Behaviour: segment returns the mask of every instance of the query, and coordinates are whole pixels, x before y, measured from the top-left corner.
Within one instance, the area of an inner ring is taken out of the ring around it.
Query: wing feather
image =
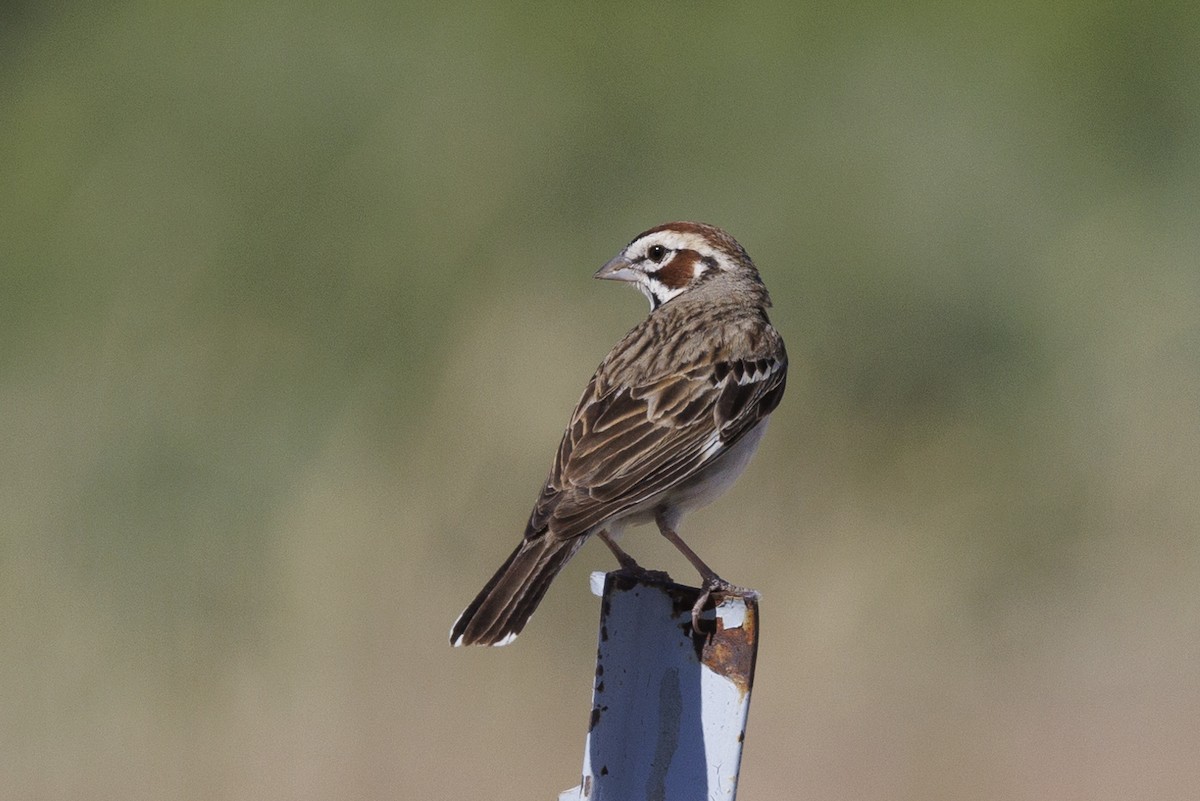
[[[557,537],[566,538],[582,534],[609,518],[689,479],[710,461],[725,452],[778,405],[786,382],[787,360],[781,350],[779,357],[736,359],[702,365],[633,387],[602,388],[593,377],[564,435],[554,467],[530,518],[530,532],[551,528]]]

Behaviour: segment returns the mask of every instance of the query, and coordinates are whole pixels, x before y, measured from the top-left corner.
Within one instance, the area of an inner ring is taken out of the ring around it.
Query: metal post
[[[701,619],[716,627],[704,636],[693,636],[690,612],[700,590],[667,582],[655,583],[617,572],[591,574],[592,591],[602,598],[598,653],[591,715],[585,750],[581,785],[559,795],[559,801],[734,801],[758,643],[758,601],[730,596]]]

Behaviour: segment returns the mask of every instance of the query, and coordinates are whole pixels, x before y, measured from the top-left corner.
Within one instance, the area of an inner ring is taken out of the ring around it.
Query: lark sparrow
[[[711,501],[731,485],[751,458],[784,391],[788,363],[783,340],[768,319],[769,296],[749,255],[731,236],[714,226],[691,222],[673,222],[642,232],[594,277],[633,283],[650,300],[650,315],[612,348],[588,383],[564,433],[552,468],[533,510],[519,545],[455,622],[450,635],[452,645],[506,645],[521,632],[559,570],[593,533],[608,545],[624,569],[642,570],[616,543],[626,526],[652,521],[699,571],[704,589],[693,610],[693,627],[698,630],[698,617],[712,592],[740,591],[720,578],[678,536],[675,529],[684,514]]]

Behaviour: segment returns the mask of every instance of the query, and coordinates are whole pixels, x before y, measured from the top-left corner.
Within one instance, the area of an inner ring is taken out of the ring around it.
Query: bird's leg
[[[605,530],[600,530],[597,535],[611,551],[621,566],[621,571],[640,579],[654,583],[671,582],[670,576],[664,571],[656,571],[643,568],[636,560],[620,547],[612,536]]]
[[[612,537],[608,534],[607,530],[600,530],[597,535],[611,551],[623,569],[632,570],[642,569],[635,559],[622,549]]]
[[[689,560],[699,573],[702,580],[702,590],[692,609],[692,625],[695,632],[700,634],[699,618],[713,593],[716,592],[750,598],[758,598],[758,592],[734,585],[719,577],[679,536],[667,523],[660,512],[656,517],[656,522],[662,535],[669,541]]]

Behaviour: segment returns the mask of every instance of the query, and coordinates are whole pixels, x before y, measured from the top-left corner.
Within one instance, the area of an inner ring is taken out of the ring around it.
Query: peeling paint
[[[757,653],[757,619],[758,603],[749,599],[744,605],[745,615],[737,620],[738,626],[726,628],[725,617],[718,615],[716,622],[717,631],[704,644],[701,660],[705,666],[734,683],[743,698],[751,689]]]

